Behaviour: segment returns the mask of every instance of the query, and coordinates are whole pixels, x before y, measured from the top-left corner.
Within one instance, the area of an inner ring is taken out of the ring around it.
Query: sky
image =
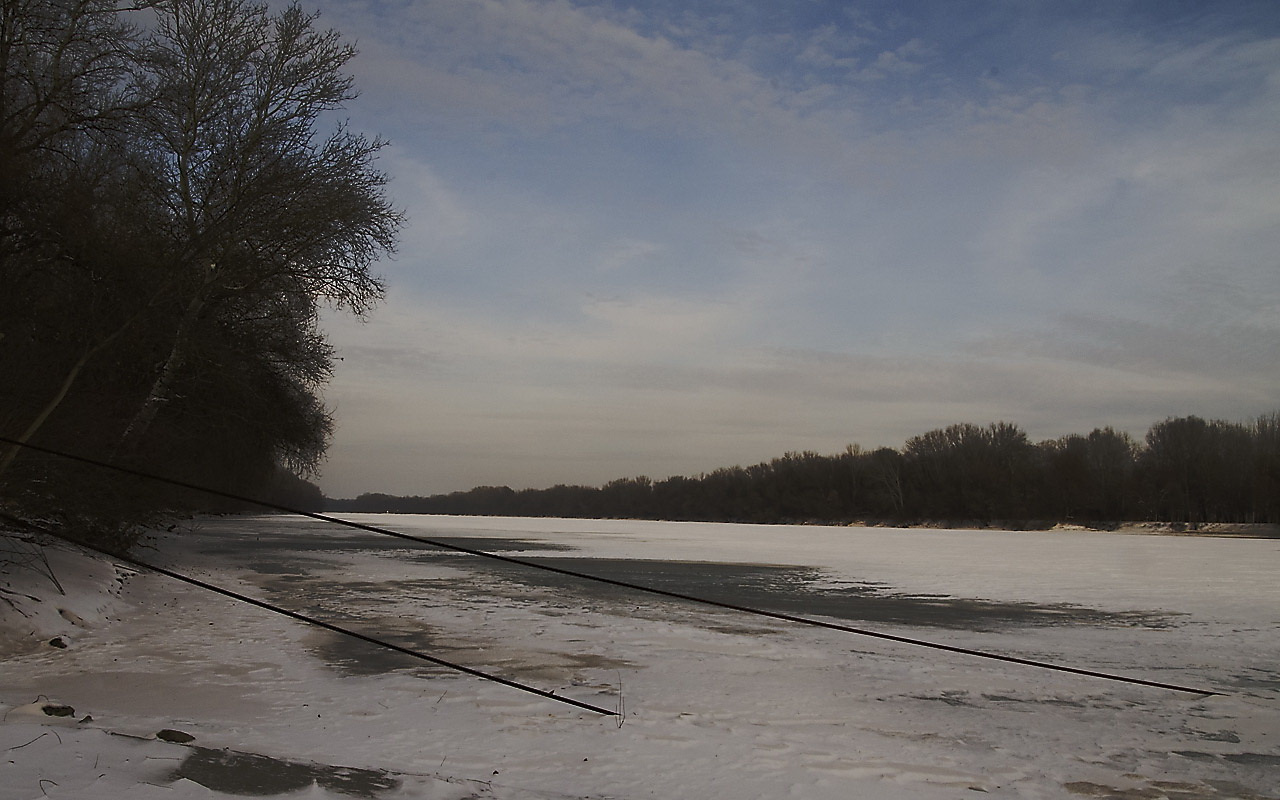
[[[396,255],[378,265],[388,296],[365,320],[327,313],[323,323],[342,359],[324,395],[338,426],[318,484],[334,498],[373,491],[428,495],[486,485],[536,488],[646,475],[656,479],[766,461],[790,451],[842,452],[847,444],[899,447],[908,437],[959,422],[1016,422],[1036,441],[1110,425],[1140,438],[1154,421],[1187,415],[1243,421],[1280,409],[1280,10],[1276,2],[978,2],[683,0],[626,3],[528,0],[303,0],[361,51],[349,66],[361,95],[342,112],[353,129],[389,139],[378,165],[392,177],[388,193],[409,217]]]

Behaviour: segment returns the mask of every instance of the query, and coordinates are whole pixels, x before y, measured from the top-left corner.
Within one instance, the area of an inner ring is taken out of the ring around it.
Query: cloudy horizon
[[[328,495],[441,493],[484,485],[536,487],[646,475],[656,479],[767,460],[789,451],[839,452],[848,444],[899,447],[907,437],[958,422],[1014,421],[1038,440],[1110,425],[1140,436],[1153,421],[1189,414],[1242,421],[1280,408],[1275,356],[1280,350],[1280,8],[1269,2],[1163,3],[648,2],[630,5],[562,0],[306,1],[361,51],[350,66],[362,95],[345,111],[352,128],[390,139],[379,165],[392,176],[391,195],[409,216],[397,257],[378,265],[389,294],[366,322],[327,313],[324,325],[343,360],[325,394],[338,425],[319,483]]]

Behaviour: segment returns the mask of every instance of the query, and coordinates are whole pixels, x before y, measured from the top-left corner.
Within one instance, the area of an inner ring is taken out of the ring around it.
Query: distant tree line
[[[400,216],[384,198],[385,177],[372,166],[382,144],[337,126],[323,133],[318,124],[354,96],[345,68],[355,51],[294,5],[276,13],[246,0],[0,0],[0,435],[242,493],[310,493],[290,476],[314,469],[325,451],[332,424],[317,389],[331,374],[332,350],[317,326],[318,309],[325,303],[363,314],[383,293],[369,266],[395,242]],[[0,444],[0,510],[42,514],[207,504],[211,501]]]
[[[749,467],[736,466],[693,477],[672,477],[657,482],[645,477],[617,479],[597,488],[560,485],[547,489],[513,490],[502,485],[421,498],[366,493],[353,500],[330,501],[329,508],[348,511],[758,522],[762,523],[874,521],[904,523],[939,520],[978,524],[1044,522],[1067,522],[1103,526],[1125,520],[1154,520],[1194,524],[1214,522],[1280,522],[1280,412],[1244,424],[1190,417],[1170,418],[1152,425],[1142,443],[1109,427],[1034,444],[1016,424],[955,424],[910,438],[902,447],[867,450],[852,444],[841,454],[793,453]]]

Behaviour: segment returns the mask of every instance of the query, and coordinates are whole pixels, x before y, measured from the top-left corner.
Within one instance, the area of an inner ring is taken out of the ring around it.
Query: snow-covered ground
[[[625,723],[393,654],[152,574],[135,574],[61,548],[50,550],[50,566],[64,593],[37,568],[4,575],[0,673],[0,799],[225,797],[249,794],[317,798],[1098,798],[1280,798],[1280,540],[1062,532],[1030,533],[363,515],[366,523],[677,590],[816,615],[897,635],[1223,692],[1205,697],[1019,666],[622,592],[291,517],[206,519],[160,539],[140,556],[230,588],[604,708],[626,707]],[[185,745],[155,738],[169,728],[195,737]]]

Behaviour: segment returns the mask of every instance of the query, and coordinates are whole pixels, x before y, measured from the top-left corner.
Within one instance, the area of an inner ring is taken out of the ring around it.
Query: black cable
[[[620,716],[620,710],[609,710],[508,679],[448,661],[349,629],[236,592],[123,554],[109,551],[81,541],[68,540],[50,531],[36,527],[42,532],[117,561],[146,570],[300,621],[434,664],[556,701],[608,716]]]
[[[965,655],[1066,673],[1205,696],[1225,696],[1221,692],[1135,678],[932,642],[849,626],[831,622],[733,604],[570,570],[403,533],[222,491],[13,440],[0,435],[0,441],[24,447],[51,455],[221,497],[364,531],[425,544],[443,549],[664,597],[800,624]]]
[[[125,556],[108,554],[104,554],[138,567],[145,568],[166,576],[312,625],[460,672],[566,704],[607,716],[618,716],[620,711],[606,709],[540,689],[489,673],[442,659],[293,611],[160,567]]]

